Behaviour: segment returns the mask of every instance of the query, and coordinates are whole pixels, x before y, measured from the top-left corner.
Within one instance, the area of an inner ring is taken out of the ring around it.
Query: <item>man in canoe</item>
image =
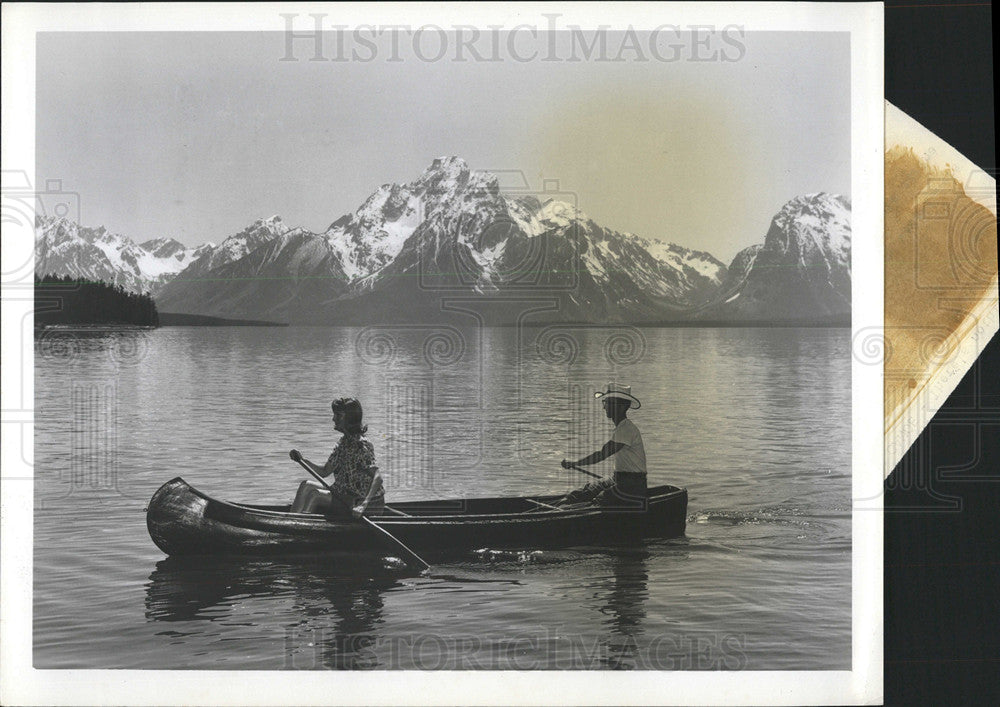
[[[313,480],[306,480],[301,483],[291,507],[291,512],[314,513],[324,513],[335,516],[359,518],[363,515],[380,515],[384,510],[384,486],[376,465],[373,445],[365,436],[367,428],[362,422],[363,411],[359,401],[352,398],[343,398],[332,401],[334,429],[343,435],[323,466],[304,459],[298,450],[292,449],[289,454],[292,460],[305,464],[321,477],[334,476],[334,481],[329,490]]]
[[[641,434],[635,424],[627,418],[627,410],[640,408],[641,402],[631,394],[631,387],[609,383],[606,391],[595,393],[595,398],[601,399],[605,414],[615,425],[612,437],[601,449],[575,462],[563,459],[562,466],[567,469],[594,464],[614,456],[614,472],[612,477],[593,482],[571,492],[562,503],[574,503],[584,501],[596,500],[603,506],[617,506],[634,509],[637,505],[644,504],[647,497],[646,458]]]

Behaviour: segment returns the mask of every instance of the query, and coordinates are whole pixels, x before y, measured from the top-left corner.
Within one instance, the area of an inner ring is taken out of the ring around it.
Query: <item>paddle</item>
[[[598,474],[588,471],[580,467],[575,464],[570,464],[569,467],[589,476],[600,479],[603,478]]]
[[[571,463],[563,468],[570,468],[589,476],[599,479],[604,478],[597,474],[586,470],[573,463]],[[561,508],[566,501],[574,492],[568,493],[563,498],[556,502],[556,505]]]
[[[404,555],[404,559],[408,560],[408,564],[422,568],[424,570],[430,569],[430,565],[421,558],[393,535],[363,515],[359,519],[371,528],[381,534],[399,549]],[[332,491],[330,485],[301,459],[298,459],[297,462],[310,474],[326,488]]]

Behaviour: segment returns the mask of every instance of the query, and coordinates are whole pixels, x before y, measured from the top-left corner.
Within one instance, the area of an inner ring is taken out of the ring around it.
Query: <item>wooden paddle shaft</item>
[[[400,550],[403,552],[404,556],[410,563],[421,567],[425,570],[430,568],[430,565],[394,536],[386,530],[376,524],[368,518],[363,515],[359,519],[365,523],[376,532],[380,533]],[[301,458],[296,461],[324,486],[324,487],[332,492],[332,487]]]
[[[332,490],[332,487],[326,482],[324,478],[314,471],[311,467],[307,465],[303,459],[297,459],[298,463],[310,474],[318,481],[328,490]]]
[[[575,464],[571,464],[570,467],[582,473],[587,475],[598,479],[603,478],[598,474],[583,469]]]

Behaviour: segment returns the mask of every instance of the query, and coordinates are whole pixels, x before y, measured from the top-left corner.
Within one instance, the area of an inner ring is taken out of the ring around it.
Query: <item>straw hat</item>
[[[640,401],[631,394],[631,386],[608,383],[607,390],[602,392],[595,392],[595,398],[615,398],[630,401],[632,409],[637,409],[641,407]]]

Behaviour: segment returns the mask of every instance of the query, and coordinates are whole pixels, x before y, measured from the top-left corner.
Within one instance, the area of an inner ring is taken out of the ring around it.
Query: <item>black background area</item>
[[[996,336],[886,482],[884,579],[885,619],[885,703],[892,705],[1000,705],[1000,342]],[[886,2],[885,17],[885,89],[887,99],[944,139],[980,167],[995,174],[992,23],[990,2]]]

